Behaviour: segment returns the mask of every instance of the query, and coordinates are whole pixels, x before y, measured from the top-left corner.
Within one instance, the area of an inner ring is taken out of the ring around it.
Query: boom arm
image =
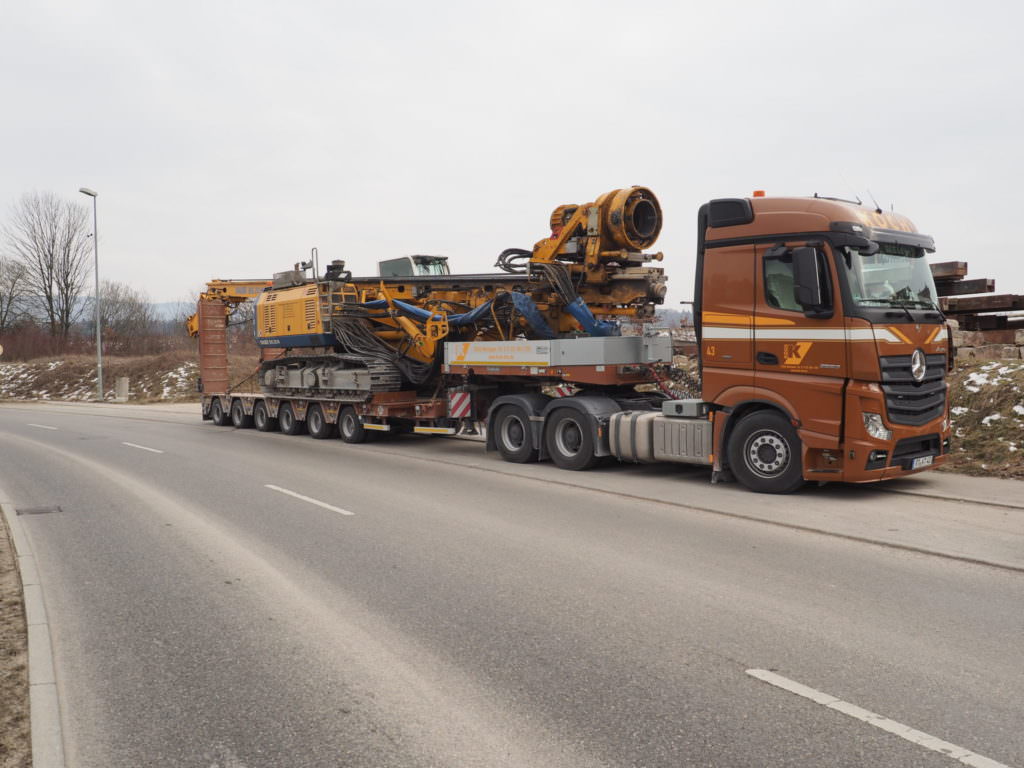
[[[198,302],[222,302],[229,307],[234,307],[256,296],[273,283],[269,280],[212,280],[207,283],[206,289],[199,297]],[[197,311],[186,320],[186,326],[189,336],[195,338],[199,333],[199,315]]]

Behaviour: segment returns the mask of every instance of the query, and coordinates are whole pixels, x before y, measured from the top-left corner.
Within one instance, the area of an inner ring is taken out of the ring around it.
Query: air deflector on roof
[[[740,198],[713,199],[708,205],[708,225],[712,228],[716,228],[748,224],[754,220],[754,213],[749,200]]]

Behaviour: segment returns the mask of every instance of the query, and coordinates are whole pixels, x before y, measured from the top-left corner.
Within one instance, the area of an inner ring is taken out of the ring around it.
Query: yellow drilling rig
[[[199,300],[199,312],[188,321],[190,334],[198,336],[202,320],[214,351],[201,349],[203,392],[218,393],[227,391],[226,368],[214,365],[221,352],[218,330],[228,310],[247,299],[256,298],[255,337],[262,349],[280,351],[265,354],[260,373],[260,385],[265,393],[331,395],[362,402],[375,393],[434,387],[441,365],[442,342],[448,341],[496,341],[619,336],[618,318],[649,319],[667,291],[663,269],[648,264],[662,259],[662,253],[644,253],[656,240],[663,224],[661,210],[655,195],[645,187],[632,187],[608,192],[590,203],[557,206],[550,217],[550,234],[529,250],[511,248],[501,253],[496,264],[501,273],[449,275],[447,268],[435,269],[438,257],[415,257],[426,269],[393,270],[370,277],[353,277],[342,260],[331,262],[320,276],[313,260],[275,275],[273,280],[212,280]]]

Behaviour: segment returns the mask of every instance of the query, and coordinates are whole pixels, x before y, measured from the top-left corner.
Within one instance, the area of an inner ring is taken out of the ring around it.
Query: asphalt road
[[[585,474],[503,463],[474,442],[411,437],[360,446],[212,426],[191,408],[6,405],[0,407],[0,497],[17,507],[35,551],[51,625],[69,766],[104,766],[396,766],[954,766],[956,758],[889,732],[906,726],[950,743],[969,765],[1024,764],[1024,485],[932,474],[884,487],[815,487],[790,497],[764,497],[730,486],[710,486],[708,472],[693,468],[608,466]],[[756,678],[747,670],[766,670],[847,703],[829,706]],[[887,731],[856,707],[898,722]]]

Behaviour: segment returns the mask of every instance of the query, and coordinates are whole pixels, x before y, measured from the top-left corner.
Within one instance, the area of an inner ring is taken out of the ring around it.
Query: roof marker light
[[[760,197],[765,197],[766,195],[765,190],[754,190],[753,195],[753,197],[757,198]]]

